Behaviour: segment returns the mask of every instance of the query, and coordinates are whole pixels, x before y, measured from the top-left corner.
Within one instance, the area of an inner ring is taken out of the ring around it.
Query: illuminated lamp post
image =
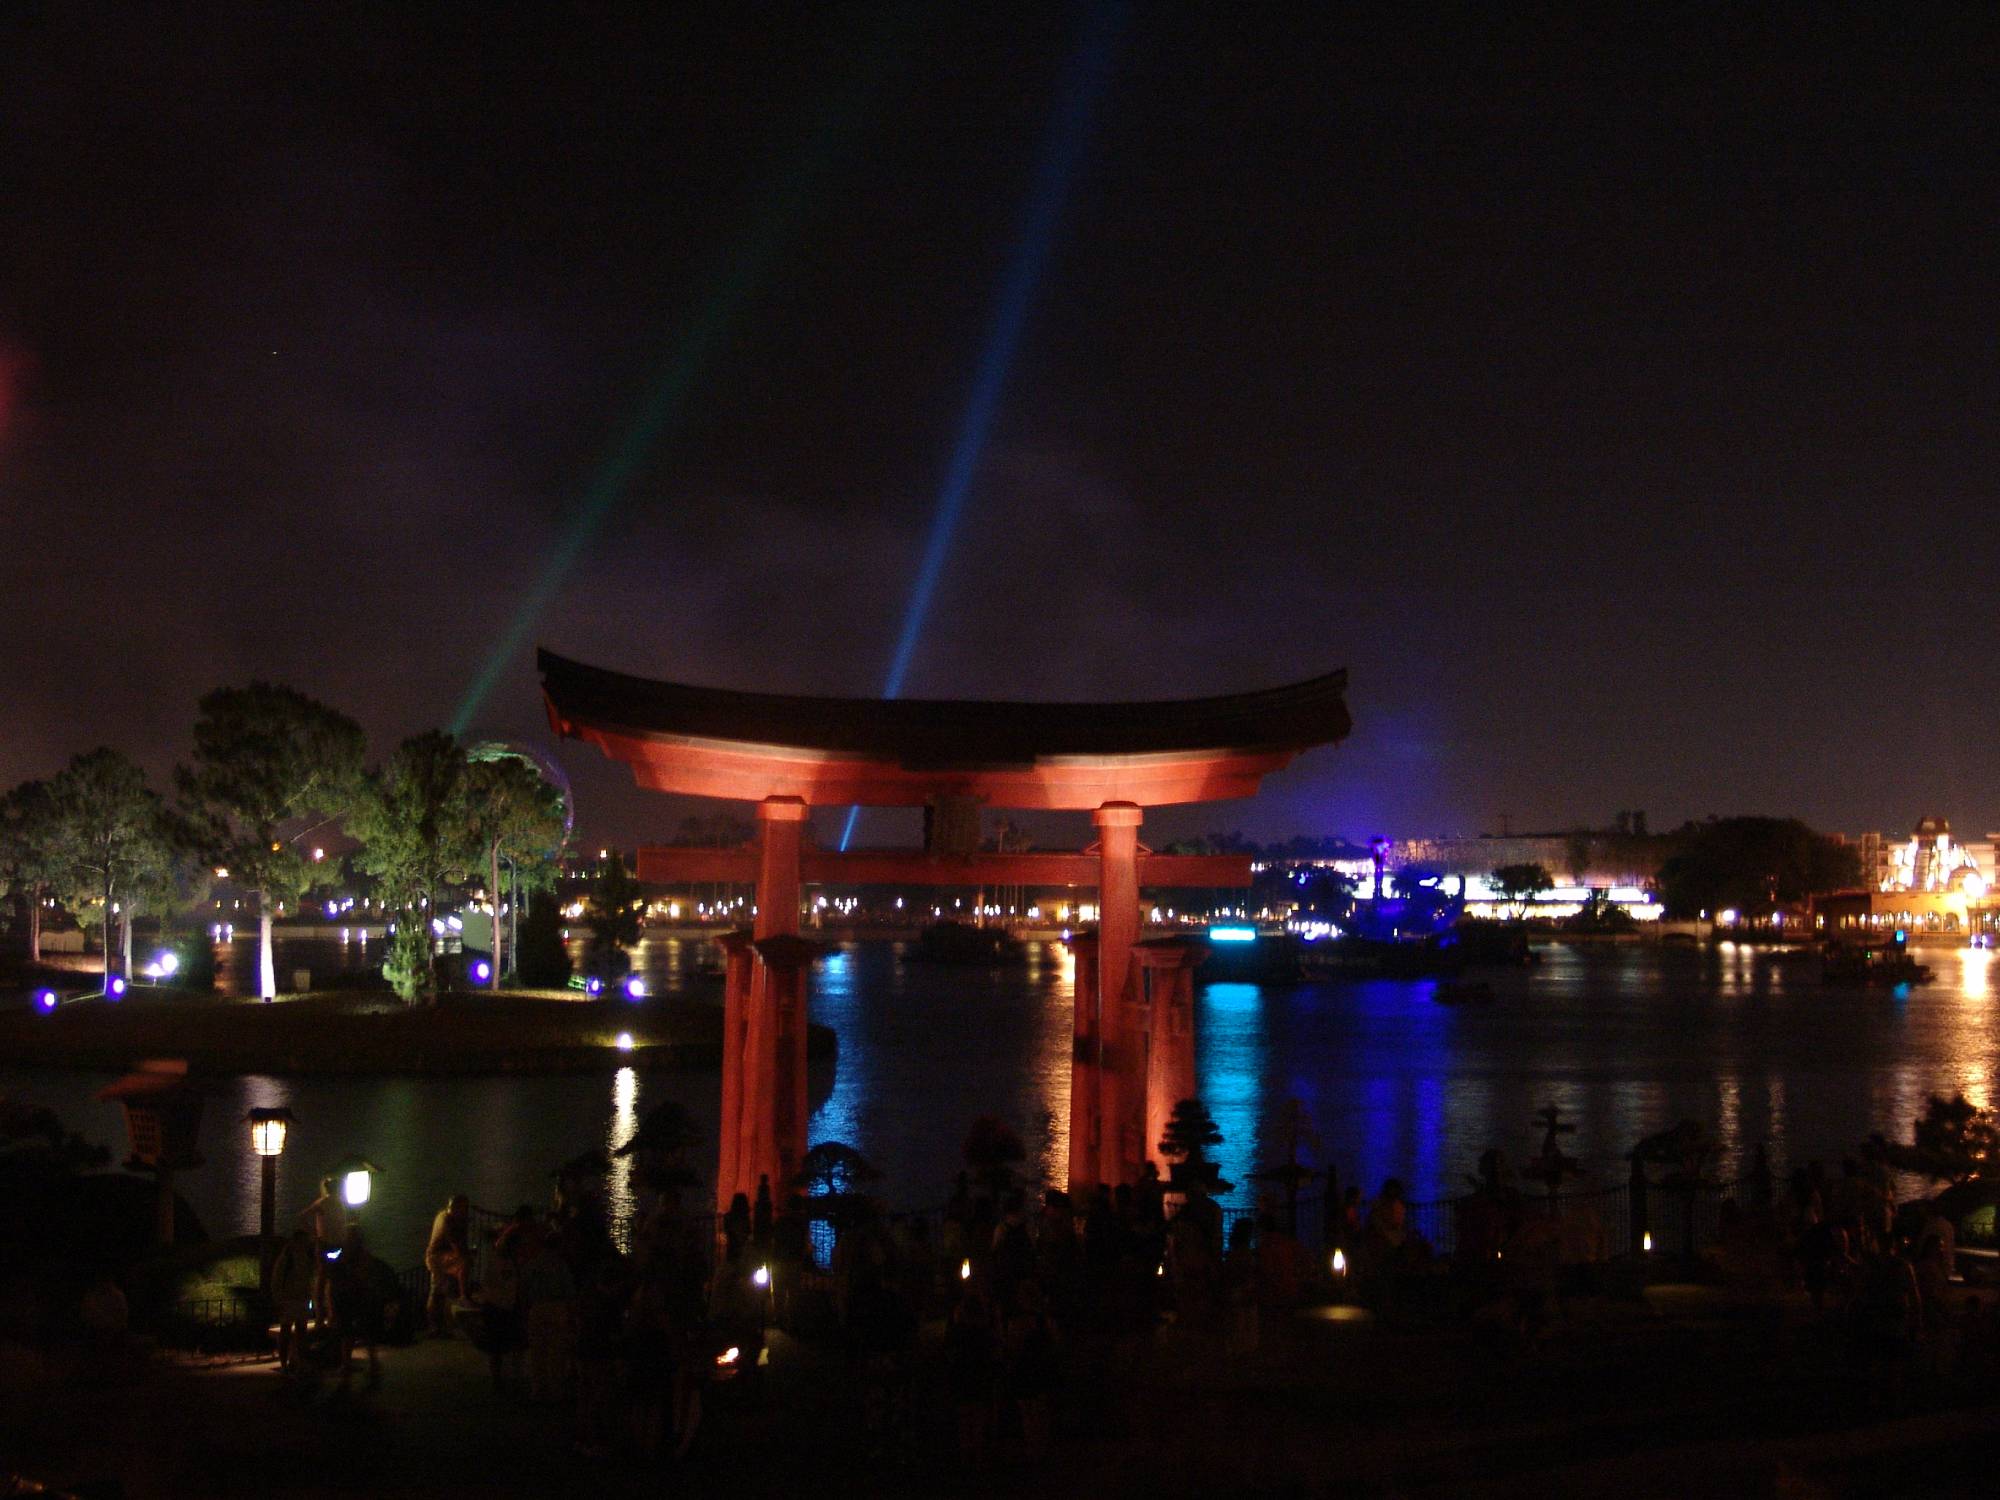
[[[335,1169],[334,1175],[336,1190],[345,1209],[350,1223],[357,1221],[361,1211],[372,1199],[373,1175],[379,1170],[366,1160],[358,1157],[350,1157]]]
[[[247,1115],[253,1152],[259,1158],[261,1173],[259,1236],[268,1242],[275,1235],[275,1203],[278,1160],[285,1147],[288,1131],[295,1118],[287,1108],[252,1108]]]
[[[268,1291],[270,1269],[275,1259],[275,1207],[278,1161],[284,1149],[289,1128],[295,1119],[288,1108],[252,1108],[246,1116],[253,1153],[258,1157],[260,1168],[260,1206],[259,1231],[261,1280]]]

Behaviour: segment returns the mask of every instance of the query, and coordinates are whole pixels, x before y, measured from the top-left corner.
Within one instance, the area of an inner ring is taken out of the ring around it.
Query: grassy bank
[[[183,1058],[198,1072],[307,1076],[357,1074],[453,1075],[594,1072],[622,1067],[719,1067],[723,1026],[720,1008],[685,1000],[657,999],[638,1004],[577,998],[559,991],[447,996],[435,1006],[408,1008],[387,990],[283,996],[271,1003],[137,988],[116,1005],[95,998],[67,1003],[52,1015],[38,1014],[24,995],[0,1011],[0,1057],[13,1065],[120,1071],[147,1057]],[[808,1047],[814,1056],[832,1055],[835,1035],[826,1027],[812,1027]],[[630,1052],[614,1045],[619,1033],[631,1034]]]

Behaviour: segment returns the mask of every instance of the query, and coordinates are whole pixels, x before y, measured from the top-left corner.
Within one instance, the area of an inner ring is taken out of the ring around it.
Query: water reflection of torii
[[[1136,1180],[1177,1100],[1195,1094],[1192,970],[1204,947],[1183,937],[1141,943],[1141,887],[1248,887],[1249,855],[1157,855],[1138,843],[1145,807],[1243,797],[1305,749],[1343,739],[1350,728],[1343,671],[1278,689],[1207,699],[1144,703],[1068,704],[807,698],[735,692],[638,679],[540,652],[539,663],[552,727],[631,765],[636,783],[660,791],[754,801],[759,835],[743,848],[642,847],[636,865],[642,881],[755,884],[754,930],[727,936],[718,1205],[765,1177],[778,1189],[795,1173],[806,1149],[806,974],[817,947],[799,937],[800,894],[804,883],[1095,886],[1100,917],[1096,932],[1077,936],[1069,1175],[1072,1188]],[[811,807],[848,805],[926,807],[928,839],[923,850],[821,850],[806,836]],[[981,852],[977,837],[979,807],[1090,810],[1099,838],[1085,851]]]

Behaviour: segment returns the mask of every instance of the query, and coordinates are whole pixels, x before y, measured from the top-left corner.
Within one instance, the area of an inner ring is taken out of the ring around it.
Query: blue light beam
[[[1022,335],[1033,296],[1052,251],[1060,217],[1124,21],[1124,6],[1104,3],[1090,8],[1079,41],[1066,62],[1056,112],[1045,135],[1022,220],[982,349],[969,398],[938,496],[936,508],[885,682],[884,699],[899,698],[996,416],[1007,376]],[[848,849],[861,808],[850,807],[838,847]]]

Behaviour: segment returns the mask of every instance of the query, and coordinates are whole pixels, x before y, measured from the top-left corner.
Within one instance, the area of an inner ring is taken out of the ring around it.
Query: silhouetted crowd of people
[[[639,1163],[629,1250],[611,1233],[602,1161],[581,1161],[559,1175],[552,1208],[491,1216],[456,1195],[435,1217],[425,1251],[431,1329],[466,1333],[485,1352],[496,1389],[570,1414],[580,1455],[683,1456],[701,1428],[705,1406],[727,1393],[755,1401],[762,1392],[766,1329],[785,1329],[845,1365],[839,1388],[868,1451],[887,1458],[911,1449],[921,1424],[944,1422],[965,1465],[1046,1456],[1058,1435],[1143,1433],[1117,1373],[1161,1327],[1227,1355],[1257,1347],[1262,1319],[1328,1289],[1394,1316],[1400,1287],[1452,1285],[1465,1309],[1508,1297],[1544,1319],[1558,1315],[1565,1295],[1602,1286],[1569,1273],[1610,1263],[1590,1194],[1571,1202],[1523,1190],[1498,1151],[1483,1158],[1475,1192],[1450,1206],[1455,1243],[1449,1256],[1434,1255],[1396,1178],[1370,1198],[1326,1175],[1313,1200],[1267,1191],[1255,1212],[1225,1211],[1206,1190],[1146,1170],[1138,1182],[1084,1194],[1023,1188],[1006,1169],[960,1173],[941,1214],[895,1214],[858,1190],[777,1200],[767,1179],[716,1217],[674,1165]],[[1873,1392],[1894,1409],[1915,1392],[2000,1391],[2000,1330],[1984,1297],[1953,1280],[1953,1226],[1925,1205],[1897,1207],[1887,1175],[1850,1159],[1833,1178],[1814,1163],[1777,1187],[1761,1155],[1724,1203],[1706,1261],[1719,1278],[1803,1291]],[[358,1233],[325,1201],[311,1208],[272,1272],[283,1357],[292,1362],[313,1321],[337,1335],[342,1370],[381,1336],[380,1269]]]
[[[1803,1287],[1820,1317],[1839,1324],[1851,1360],[1887,1404],[1899,1407],[1921,1388],[1934,1396],[1955,1388],[1985,1394],[2000,1392],[2000,1328],[1991,1295],[1953,1281],[1956,1227],[1927,1200],[1898,1205],[1889,1173],[1873,1164],[1849,1156],[1834,1177],[1817,1161],[1795,1171],[1775,1201],[1743,1211],[1726,1204],[1718,1254],[1725,1264],[1772,1238],[1764,1225],[1774,1225],[1786,1275]]]
[[[690,1208],[673,1173],[655,1174],[642,1186],[628,1253],[611,1236],[601,1174],[588,1170],[563,1174],[548,1213],[525,1206],[474,1234],[466,1201],[456,1196],[435,1219],[426,1253],[434,1328],[464,1332],[486,1354],[495,1389],[572,1412],[580,1454],[684,1455],[719,1387],[758,1397],[767,1327],[783,1328],[838,1352],[859,1431],[870,1450],[888,1455],[908,1445],[930,1399],[919,1399],[920,1371],[940,1374],[962,1458],[976,1466],[1002,1453],[1032,1459],[1045,1454],[1058,1431],[1130,1431],[1137,1419],[1117,1407],[1119,1382],[1104,1377],[1124,1349],[1150,1335],[1168,1309],[1182,1326],[1242,1345],[1255,1340],[1259,1309],[1298,1304],[1310,1257],[1268,1208],[1257,1227],[1244,1215],[1226,1235],[1224,1213],[1209,1196],[1193,1192],[1171,1212],[1167,1186],[1151,1171],[1135,1186],[1100,1187],[1080,1206],[1061,1190],[1032,1195],[1009,1179],[960,1177],[941,1214],[896,1215],[861,1193],[775,1201],[768,1180],[718,1218]],[[1396,1208],[1378,1201],[1369,1217],[1384,1234]]]
[[[712,1219],[687,1215],[674,1188],[654,1193],[625,1253],[612,1236],[601,1176],[587,1168],[560,1175],[553,1208],[544,1214],[525,1204],[491,1229],[481,1275],[462,1306],[471,1337],[487,1356],[495,1389],[523,1394],[533,1404],[573,1409],[576,1447],[592,1457],[623,1448],[648,1457],[687,1450],[700,1426],[704,1395],[718,1380],[754,1377],[764,1313],[745,1267],[711,1265]],[[744,1270],[742,1288],[731,1284],[737,1270]]]

